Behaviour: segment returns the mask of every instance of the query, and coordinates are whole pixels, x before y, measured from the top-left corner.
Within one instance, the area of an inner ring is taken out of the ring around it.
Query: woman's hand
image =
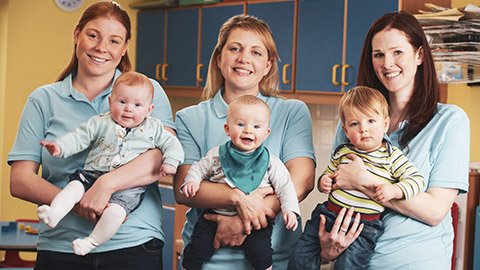
[[[335,184],[333,185],[333,189],[358,190],[364,192],[368,188],[372,188],[374,184],[378,184],[385,183],[379,178],[374,176],[369,172],[364,164],[363,160],[355,154],[348,154],[347,157],[352,161],[347,164],[341,164],[337,166],[335,181]]]
[[[212,214],[205,214],[204,216],[206,220],[212,221],[217,223],[217,229],[214,240],[214,248],[217,249],[223,246],[237,246],[242,245],[247,235],[244,232],[244,230],[241,219],[238,215],[232,216],[227,216]]]
[[[106,185],[103,184],[104,182],[102,177],[107,177],[107,174],[105,174],[100,177],[97,180],[92,186],[92,187],[87,190],[82,198],[78,204],[74,207],[74,211],[78,213],[81,216],[95,223],[96,223],[106,207],[111,196],[114,193],[108,189]]]
[[[268,195],[274,194],[272,187],[266,187],[264,188],[260,188],[255,191],[251,194],[240,200],[236,207],[239,216],[243,223],[244,232],[248,235],[252,229],[256,230],[267,227],[268,223],[267,218],[273,220],[275,217],[275,212],[271,208],[266,205],[264,201],[264,197]]]
[[[360,223],[360,215],[358,212],[350,229],[348,230],[354,211],[352,206],[348,211],[346,217],[345,215],[346,209],[344,208],[340,211],[337,217],[330,233],[325,230],[326,219],[324,215],[320,215],[320,222],[318,235],[321,248],[321,258],[328,260],[334,260],[357,239],[363,229],[364,225]]]

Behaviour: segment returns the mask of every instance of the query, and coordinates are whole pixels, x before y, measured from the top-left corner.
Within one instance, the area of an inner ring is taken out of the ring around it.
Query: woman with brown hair
[[[372,87],[379,90],[386,98],[389,103],[391,122],[387,135],[392,144],[399,147],[424,176],[425,184],[425,191],[408,200],[392,200],[382,205],[392,210],[382,216],[384,232],[378,241],[368,267],[370,269],[450,269],[453,246],[453,230],[450,209],[457,195],[468,191],[470,135],[469,119],[463,110],[455,105],[439,103],[439,88],[432,55],[426,38],[421,26],[415,17],[405,12],[393,12],[380,17],[371,27],[365,39],[359,70],[357,85]],[[359,190],[372,198],[379,179],[368,172],[360,159],[352,154],[350,164],[340,166],[331,176],[335,181],[334,188]],[[349,223],[338,218],[330,233],[325,230],[325,218],[321,217],[319,236],[322,252],[318,255],[327,260],[335,259],[350,245],[352,237],[357,232],[348,229]],[[347,141],[344,132],[338,128],[334,144]]]
[[[53,199],[68,182],[68,175],[83,167],[88,150],[65,159],[54,158],[38,143],[42,141],[53,141],[58,137],[69,132],[92,116],[109,111],[108,101],[115,79],[131,68],[127,52],[131,29],[129,16],[121,6],[112,1],[102,1],[90,5],[83,13],[74,31],[74,51],[71,62],[55,83],[38,88],[29,96],[21,118],[15,143],[7,158],[11,168],[10,189],[13,196],[39,205],[51,203]],[[162,156],[161,151],[155,149],[147,151],[131,162],[100,177],[88,191],[74,209],[52,229],[41,223],[37,245],[38,252],[35,269],[161,269],[164,234],[161,229],[162,223],[161,199],[156,181],[159,177]],[[118,191],[143,185],[148,186],[142,204],[129,217],[112,239],[86,256],[78,256],[73,253],[72,240],[87,235],[92,229],[105,208],[111,195]],[[156,108],[151,115],[160,119],[170,132],[174,127],[170,105],[166,96],[158,83],[152,80],[154,87],[154,103]],[[37,175],[41,164],[42,176]],[[117,145],[109,145],[114,151]]]

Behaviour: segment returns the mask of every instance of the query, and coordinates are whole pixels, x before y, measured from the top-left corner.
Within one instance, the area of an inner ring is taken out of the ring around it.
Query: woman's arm
[[[180,187],[183,183],[186,176],[191,165],[180,165],[174,177],[174,193],[176,201],[181,204],[196,208],[219,208],[232,206],[236,206],[240,216],[245,224],[258,224],[262,227],[265,227],[269,224],[267,218],[273,219],[276,213],[271,207],[278,199],[274,196],[267,196],[273,192],[272,188],[262,188],[248,195],[236,188],[232,188],[225,184],[214,183],[207,181],[202,181],[199,189],[194,197],[187,197],[180,191]],[[249,231],[248,225],[244,230]],[[270,198],[264,200],[265,196]]]
[[[442,188],[438,187],[433,187],[407,200],[392,200],[382,205],[432,226],[436,226],[444,219],[451,207],[458,193],[457,189]],[[372,198],[375,192],[375,186],[382,183],[384,181],[369,173],[360,158],[355,155],[350,155],[351,163],[342,165],[337,169],[334,188],[351,189],[355,189],[359,190]],[[355,179],[355,181],[351,181],[348,179]]]
[[[431,187],[425,192],[423,192],[407,200],[391,200],[383,205],[403,214],[423,222],[431,226],[436,226],[443,220],[448,213],[458,193],[458,189],[440,188],[435,188]]]
[[[60,192],[60,188],[50,183],[38,175],[39,166],[38,162],[21,160],[23,161],[15,161],[11,163],[10,180],[10,192],[12,196],[21,199],[40,205],[46,204],[50,204],[55,196]]]
[[[180,165],[174,178],[174,193],[177,203],[184,204],[190,207],[201,208],[209,208],[234,206],[247,209],[258,205],[255,200],[270,193],[268,188],[259,194],[254,192],[252,195],[248,195],[237,189],[233,189],[225,184],[212,183],[208,181],[202,181],[199,189],[195,197],[187,197],[179,191],[191,165]],[[291,177],[296,189],[299,201],[303,200],[313,188],[314,184],[314,162],[309,158],[294,158],[285,164],[290,173]],[[267,196],[265,199],[265,205],[276,213],[280,212],[280,205],[277,196]]]
[[[84,195],[79,203],[80,207],[79,214],[89,220],[96,221],[107,205],[112,194],[117,191],[150,184],[158,180],[161,174],[160,169],[162,162],[162,152],[158,149],[150,149],[128,163],[101,176]]]
[[[298,199],[299,202],[303,201],[314,188],[315,172],[315,163],[312,159],[305,157],[300,157],[289,160],[285,164],[285,165],[290,173],[291,178],[296,190]]]
[[[84,195],[79,203],[78,213],[83,217],[96,222],[106,206],[111,196],[114,192],[140,186],[148,185],[158,180],[161,176],[161,167],[163,160],[163,155],[161,150],[157,149],[150,149],[137,157],[128,163],[101,176]],[[176,136],[175,130],[164,126],[164,129]]]
[[[264,196],[271,193],[271,188],[263,189],[248,195],[237,189],[233,189],[224,184],[219,184],[203,181],[195,197],[187,197],[180,192],[180,187],[191,165],[183,165],[178,168],[177,173],[174,178],[174,192],[177,202],[191,207],[202,208],[237,206],[239,213],[239,217],[219,217],[215,215],[205,215],[206,218],[219,223],[215,240],[216,248],[222,244],[226,245],[239,244],[244,241],[243,231],[248,232],[252,229],[259,229],[267,226],[268,218],[273,219],[280,210],[280,204],[278,198],[274,195]],[[285,164],[291,175],[292,180],[296,189],[299,200],[303,200],[313,188],[314,184],[314,162],[309,158],[296,158],[289,161]],[[242,229],[242,231],[232,231],[233,228]],[[243,227],[238,226],[238,222],[243,222]],[[230,225],[224,227],[224,223]]]

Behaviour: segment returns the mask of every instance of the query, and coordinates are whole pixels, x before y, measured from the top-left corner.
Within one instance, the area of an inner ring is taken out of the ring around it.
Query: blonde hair
[[[202,94],[202,99],[207,100],[215,96],[219,89],[224,86],[225,83],[224,78],[217,64],[217,59],[226,43],[232,30],[238,28],[255,33],[264,44],[268,52],[268,59],[272,62],[272,66],[268,74],[262,78],[259,84],[259,88],[263,95],[270,96],[276,96],[279,88],[278,69],[277,61],[279,58],[273,35],[267,23],[255,17],[247,15],[239,15],[232,17],[223,24],[219,32],[217,44],[212,54],[209,65],[206,84]]]
[[[339,105],[339,112],[342,123],[345,124],[345,114],[353,109],[357,109],[364,114],[374,114],[382,115],[387,118],[389,114],[389,109],[388,104],[384,96],[377,90],[369,87],[363,86],[358,86],[349,90],[341,99]]]
[[[252,95],[244,95],[234,99],[233,101],[229,103],[227,111],[227,119],[232,109],[232,108],[238,105],[258,105],[265,108],[267,110],[268,114],[268,119],[270,115],[270,109],[268,105],[262,100]]]
[[[132,71],[128,71],[120,75],[115,81],[114,86],[113,84],[112,94],[114,93],[116,88],[121,84],[124,84],[131,87],[136,86],[144,86],[149,92],[151,97],[151,101],[153,100],[154,90],[154,88],[152,82],[144,75],[140,73]]]

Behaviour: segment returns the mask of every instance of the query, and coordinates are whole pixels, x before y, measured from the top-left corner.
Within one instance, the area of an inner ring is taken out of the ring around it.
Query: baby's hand
[[[328,194],[331,192],[333,183],[333,179],[332,178],[333,174],[325,174],[321,176],[319,186],[321,192],[327,194]]]
[[[291,230],[294,231],[296,230],[298,224],[297,222],[297,218],[296,214],[292,211],[287,211],[283,213],[283,217],[284,221],[286,224],[286,228]]]
[[[199,187],[198,183],[192,182],[188,182],[190,183],[186,183],[183,187],[182,190],[186,197],[193,197],[195,196],[197,191],[198,191]]]
[[[160,171],[160,177],[165,177],[167,175],[174,175],[176,173],[177,169],[176,167],[172,165],[167,163],[163,163],[161,166]]]
[[[53,156],[56,157],[60,155],[62,151],[61,149],[56,143],[52,142],[41,141],[40,144],[41,145],[46,148],[49,153]]]
[[[380,185],[374,185],[375,189],[375,193],[373,197],[374,200],[379,203],[382,204],[393,199],[402,199],[403,197],[403,192],[399,186],[394,184],[388,183]]]

